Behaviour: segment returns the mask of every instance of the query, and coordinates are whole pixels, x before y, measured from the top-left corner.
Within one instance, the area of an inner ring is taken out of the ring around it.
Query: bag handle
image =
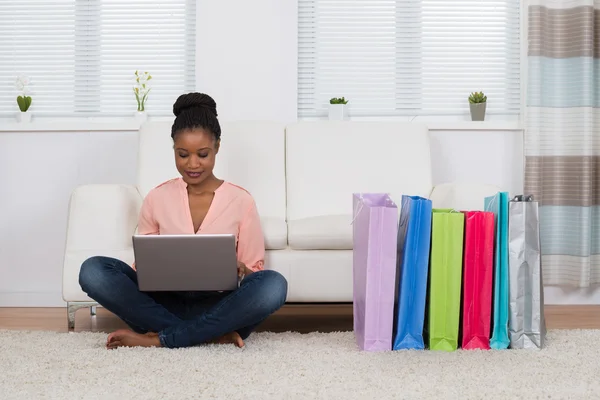
[[[533,202],[534,200],[534,196],[532,195],[516,195],[513,199],[512,201],[519,202]]]
[[[351,225],[353,225],[354,222],[362,210],[364,205],[364,198],[362,194],[361,194],[357,197],[359,197],[360,201],[358,205],[357,209],[355,208],[354,216],[350,224]]]

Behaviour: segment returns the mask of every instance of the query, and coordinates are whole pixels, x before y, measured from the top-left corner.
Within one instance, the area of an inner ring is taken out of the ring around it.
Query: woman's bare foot
[[[161,347],[160,341],[156,333],[139,334],[127,329],[121,329],[112,333],[108,336],[106,345],[108,349],[114,349],[120,347]]]
[[[241,337],[236,331],[229,333],[211,342],[211,343],[220,344],[233,344],[237,347],[241,348],[245,345],[242,338]]]

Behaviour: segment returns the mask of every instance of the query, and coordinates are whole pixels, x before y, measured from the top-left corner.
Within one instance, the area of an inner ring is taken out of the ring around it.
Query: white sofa
[[[222,122],[222,146],[217,158],[216,175],[246,188],[255,198],[263,227],[267,249],[266,268],[280,271],[288,281],[288,302],[352,302],[352,192],[388,192],[400,207],[401,194],[419,195],[431,198],[435,207],[453,207],[459,209],[481,209],[483,196],[494,194],[501,189],[496,186],[450,183],[433,187],[428,126],[417,123],[393,122],[301,122],[285,126],[275,122],[239,122]],[[78,283],[79,268],[85,259],[94,255],[105,255],[119,258],[129,263],[133,261],[131,238],[136,229],[138,212],[144,196],[156,185],[177,176],[170,135],[171,121],[145,123],[139,132],[138,182],[137,186],[117,185],[84,185],[74,190],[70,203],[63,276],[63,297],[68,305],[69,328],[73,328],[75,310],[82,307],[94,307],[95,303],[83,293]]]

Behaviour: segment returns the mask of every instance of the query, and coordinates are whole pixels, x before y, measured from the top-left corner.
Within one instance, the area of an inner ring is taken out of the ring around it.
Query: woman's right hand
[[[244,263],[240,261],[237,262],[238,272],[238,277],[241,278],[252,273],[252,271],[248,269]]]

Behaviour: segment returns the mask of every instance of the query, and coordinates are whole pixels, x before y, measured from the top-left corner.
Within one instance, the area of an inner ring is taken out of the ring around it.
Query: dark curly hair
[[[173,106],[173,112],[176,117],[172,127],[171,137],[174,139],[175,135],[180,132],[189,129],[202,128],[207,130],[213,134],[215,141],[219,142],[221,135],[221,128],[217,116],[216,103],[213,98],[206,94],[202,93],[189,93],[179,96]]]

